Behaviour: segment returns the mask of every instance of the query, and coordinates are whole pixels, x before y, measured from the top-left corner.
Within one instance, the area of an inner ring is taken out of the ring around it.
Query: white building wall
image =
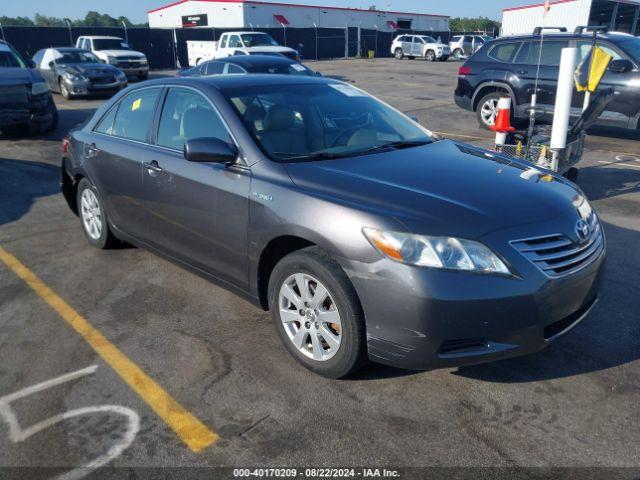
[[[410,19],[414,30],[447,31],[449,24],[449,18],[444,16],[346,9],[326,8],[298,5],[291,5],[244,2],[210,2],[188,1],[149,12],[150,28],[181,28],[181,17],[187,15],[208,14],[209,27],[220,28],[256,28],[281,27],[273,15],[283,15],[290,23],[290,27],[296,28],[315,27],[343,27],[347,25],[352,27],[377,28],[383,31],[393,30],[387,21],[396,22],[400,19]]]
[[[517,7],[512,9],[506,9],[503,11],[501,35],[505,36],[523,34],[531,34],[535,28],[540,26],[565,27],[570,31],[574,31],[575,27],[588,24],[592,0],[558,0],[551,3],[551,9],[544,15],[544,6],[540,4],[532,6]]]
[[[219,3],[213,2],[186,1],[166,8],[162,8],[148,13],[149,23],[150,28],[180,28],[182,25],[181,17],[187,15],[208,14],[209,27],[224,28],[232,28],[243,26],[244,22],[244,16],[243,3],[227,2],[221,2]]]

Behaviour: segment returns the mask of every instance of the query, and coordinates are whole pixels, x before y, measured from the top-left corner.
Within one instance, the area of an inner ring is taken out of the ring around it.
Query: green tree
[[[491,33],[495,32],[498,33],[501,27],[501,23],[485,17],[475,18],[463,18],[457,17],[450,19],[449,26],[450,30],[456,32],[463,32],[467,31],[471,32],[480,31]]]

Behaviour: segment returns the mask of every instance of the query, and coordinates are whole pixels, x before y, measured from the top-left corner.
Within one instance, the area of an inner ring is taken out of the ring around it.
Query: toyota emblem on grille
[[[578,237],[581,241],[585,241],[589,236],[590,231],[590,227],[588,223],[581,219],[577,222],[576,227],[576,233]]]

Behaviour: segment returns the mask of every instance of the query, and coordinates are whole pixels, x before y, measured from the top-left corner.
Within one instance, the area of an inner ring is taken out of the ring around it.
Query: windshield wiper
[[[377,146],[372,147],[356,154],[364,154],[373,153],[390,149],[395,150],[416,147],[426,145],[434,142],[431,140],[425,140],[404,140],[388,142]]]
[[[325,151],[319,151],[309,154],[305,155],[283,152],[276,152],[272,155],[279,157],[282,157],[287,160],[316,160],[333,159],[344,158],[352,155],[348,154],[333,153]]]

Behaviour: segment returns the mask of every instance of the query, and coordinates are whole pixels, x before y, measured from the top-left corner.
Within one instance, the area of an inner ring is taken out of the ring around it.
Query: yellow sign
[[[131,111],[135,111],[139,109],[141,105],[142,101],[140,97],[133,102],[131,109]]]
[[[603,77],[613,57],[607,53],[602,49],[596,46],[590,52],[581,63],[577,69],[574,76],[577,90],[580,92],[584,91],[595,92]]]

